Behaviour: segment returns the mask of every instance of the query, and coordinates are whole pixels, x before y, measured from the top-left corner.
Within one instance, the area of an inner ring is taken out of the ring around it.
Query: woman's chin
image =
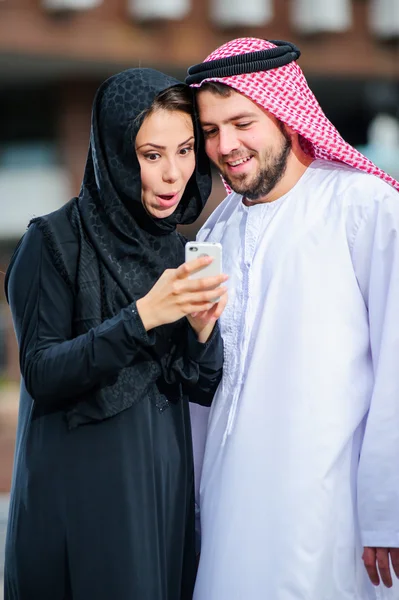
[[[154,218],[159,219],[163,219],[168,217],[174,213],[176,211],[178,204],[175,204],[177,205],[167,208],[147,207],[147,212]]]

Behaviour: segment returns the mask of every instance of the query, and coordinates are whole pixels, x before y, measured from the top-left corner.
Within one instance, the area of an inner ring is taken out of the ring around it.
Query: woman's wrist
[[[137,311],[140,317],[144,327],[147,332],[157,326],[154,316],[156,311],[151,310],[145,296],[136,301]]]

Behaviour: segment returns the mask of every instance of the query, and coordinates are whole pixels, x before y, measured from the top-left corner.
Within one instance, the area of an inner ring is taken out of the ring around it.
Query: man
[[[209,416],[193,414],[196,462],[200,471],[204,447],[200,493],[202,537],[201,554],[194,600],[346,600],[399,599],[399,549],[399,184],[344,141],[323,113],[296,62],[300,52],[292,44],[247,38],[230,41],[210,55],[203,64],[190,67],[187,82],[196,87],[199,114],[208,152],[231,192],[202,228],[198,239],[223,243],[224,270],[229,276],[229,302],[221,321],[225,350],[224,375]],[[207,418],[206,443],[197,436]]]

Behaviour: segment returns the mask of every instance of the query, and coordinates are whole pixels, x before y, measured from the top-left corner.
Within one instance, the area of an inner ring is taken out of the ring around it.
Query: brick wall
[[[29,55],[30,59],[41,56],[128,66],[148,66],[186,70],[187,65],[201,61],[209,52],[227,40],[243,35],[280,39],[288,39],[298,44],[302,51],[301,65],[306,72],[314,74],[329,74],[333,73],[399,77],[397,62],[399,50],[398,44],[382,44],[374,39],[368,25],[369,1],[353,0],[353,27],[345,33],[301,37],[295,33],[290,18],[290,0],[274,0],[275,18],[267,26],[223,29],[218,28],[210,22],[207,2],[192,1],[192,10],[183,21],[175,22],[158,21],[146,24],[135,23],[127,14],[127,0],[105,0],[95,9],[57,16],[47,13],[38,0],[3,0],[0,4],[0,51]]]

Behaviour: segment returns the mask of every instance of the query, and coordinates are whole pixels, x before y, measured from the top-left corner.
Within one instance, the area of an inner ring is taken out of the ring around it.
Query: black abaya
[[[5,600],[63,600],[69,584],[73,600],[187,600],[191,598],[195,569],[193,506],[193,476],[191,435],[187,397],[172,403],[162,412],[148,396],[113,417],[100,422],[69,429],[64,415],[71,389],[77,395],[101,372],[114,373],[128,364],[138,348],[152,343],[137,316],[129,306],[117,316],[78,338],[70,340],[73,296],[51,261],[38,228],[31,226],[15,260],[8,287],[17,336],[23,357],[23,377],[8,535],[6,550]],[[221,343],[216,331],[207,345],[200,345],[187,327],[187,353],[204,368],[195,390],[202,402],[210,401],[221,371]],[[50,353],[40,355],[40,349],[47,347],[50,339],[52,344]]]
[[[131,69],[111,78],[99,89],[94,106],[90,149],[81,195],[59,211],[32,223],[17,250],[7,274],[6,286],[20,351],[21,396],[6,548],[5,577],[5,600],[191,600],[195,574],[193,468],[188,400],[209,405],[222,374],[222,344],[217,326],[207,344],[200,344],[186,319],[146,332],[137,311],[135,301],[147,292],[166,268],[174,268],[184,261],[184,246],[175,224],[192,222],[198,216],[209,194],[210,172],[197,136],[197,168],[174,215],[161,221],[149,218],[141,204],[140,172],[133,144],[144,111],[160,91],[179,82],[149,69]]]

